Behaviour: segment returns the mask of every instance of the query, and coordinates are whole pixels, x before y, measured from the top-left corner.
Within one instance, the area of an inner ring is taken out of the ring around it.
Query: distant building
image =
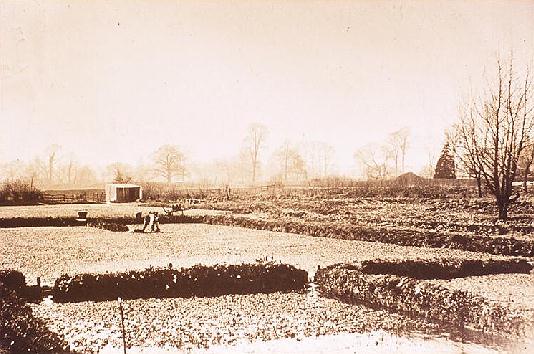
[[[142,198],[142,190],[141,186],[133,184],[106,184],[106,203],[119,203],[134,202]]]

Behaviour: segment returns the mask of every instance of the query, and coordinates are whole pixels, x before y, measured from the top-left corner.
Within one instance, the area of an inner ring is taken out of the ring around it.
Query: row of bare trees
[[[297,184],[309,179],[326,177],[334,172],[334,150],[332,146],[323,142],[310,142],[297,144],[287,140],[273,150],[270,156],[266,156],[268,139],[268,128],[261,124],[255,123],[249,126],[238,156],[232,159],[224,160],[219,160],[203,166],[191,166],[192,173],[196,174],[197,179],[207,184],[236,184],[251,185],[257,184],[259,180],[277,183],[290,184]]]
[[[162,146],[146,157],[149,162],[143,162],[133,165],[122,162],[112,163],[99,170],[77,161],[72,154],[65,153],[60,145],[54,144],[45,149],[42,155],[29,162],[14,161],[0,165],[0,177],[8,180],[23,179],[42,188],[77,188],[97,185],[103,181],[113,181],[121,183],[127,183],[132,181],[143,182],[162,180],[168,183],[187,181],[189,182],[222,185],[239,184],[244,185],[257,184],[259,180],[288,184],[300,183],[310,178],[325,177],[333,172],[334,148],[323,142],[313,142],[298,144],[286,141],[273,151],[270,157],[266,156],[268,131],[265,126],[256,123],[249,126],[239,154],[233,159],[216,161],[202,165],[188,160],[186,154],[179,146],[168,144]]]

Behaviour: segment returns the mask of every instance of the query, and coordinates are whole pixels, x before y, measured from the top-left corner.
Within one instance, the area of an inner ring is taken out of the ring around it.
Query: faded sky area
[[[429,151],[437,154],[441,148],[445,129],[456,119],[459,100],[473,87],[476,91],[484,82],[484,72],[494,70],[497,55],[507,56],[511,50],[518,65],[532,64],[534,56],[534,1],[387,1],[159,1],[0,1],[0,162],[42,154],[46,146],[55,143],[84,163],[102,165],[117,161],[136,163],[163,144],[181,145],[193,161],[206,161],[238,155],[248,124],[259,121],[269,128],[266,155],[284,141],[324,141],[335,147],[337,171],[349,175],[354,165],[353,152],[367,143],[384,140],[388,134],[403,127],[410,127],[411,139],[406,168],[417,171],[427,162]]]

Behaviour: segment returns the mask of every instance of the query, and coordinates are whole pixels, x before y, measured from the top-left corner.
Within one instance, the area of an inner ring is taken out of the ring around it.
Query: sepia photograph
[[[534,353],[534,0],[0,0],[0,354],[248,354]]]

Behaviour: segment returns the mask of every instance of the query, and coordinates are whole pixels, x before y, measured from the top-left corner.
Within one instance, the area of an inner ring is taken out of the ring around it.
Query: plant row
[[[519,313],[483,298],[464,291],[454,290],[412,278],[386,274],[377,275],[364,273],[343,265],[337,265],[318,270],[315,276],[315,280],[322,295],[340,300],[349,303],[384,309],[405,314],[410,316],[440,323],[458,329],[468,328],[472,330],[495,333],[500,332],[517,335],[522,334],[525,329],[526,321]]]
[[[25,297],[23,296],[26,286],[24,276],[20,272],[12,270],[0,270],[0,348],[6,349],[11,353],[70,353],[69,348],[67,343],[59,336],[48,329],[43,321],[33,316],[32,309],[27,305]]]
[[[448,279],[495,274],[521,273],[528,274],[534,267],[532,264],[522,259],[500,260],[443,259],[429,260],[419,260],[421,259],[396,261],[375,259],[376,260],[366,260],[361,262],[346,266],[347,269],[356,270],[364,274],[387,274],[408,277],[418,279]]]
[[[73,276],[65,275],[56,280],[53,291],[54,301],[59,302],[101,301],[116,299],[120,297],[124,299],[184,297],[212,297],[230,294],[270,293],[280,291],[302,290],[308,282],[307,272],[286,264],[262,263],[251,264],[206,266],[198,265],[190,268],[174,269],[165,269],[151,268],[141,271],[130,271],[125,273],[81,274]]]

